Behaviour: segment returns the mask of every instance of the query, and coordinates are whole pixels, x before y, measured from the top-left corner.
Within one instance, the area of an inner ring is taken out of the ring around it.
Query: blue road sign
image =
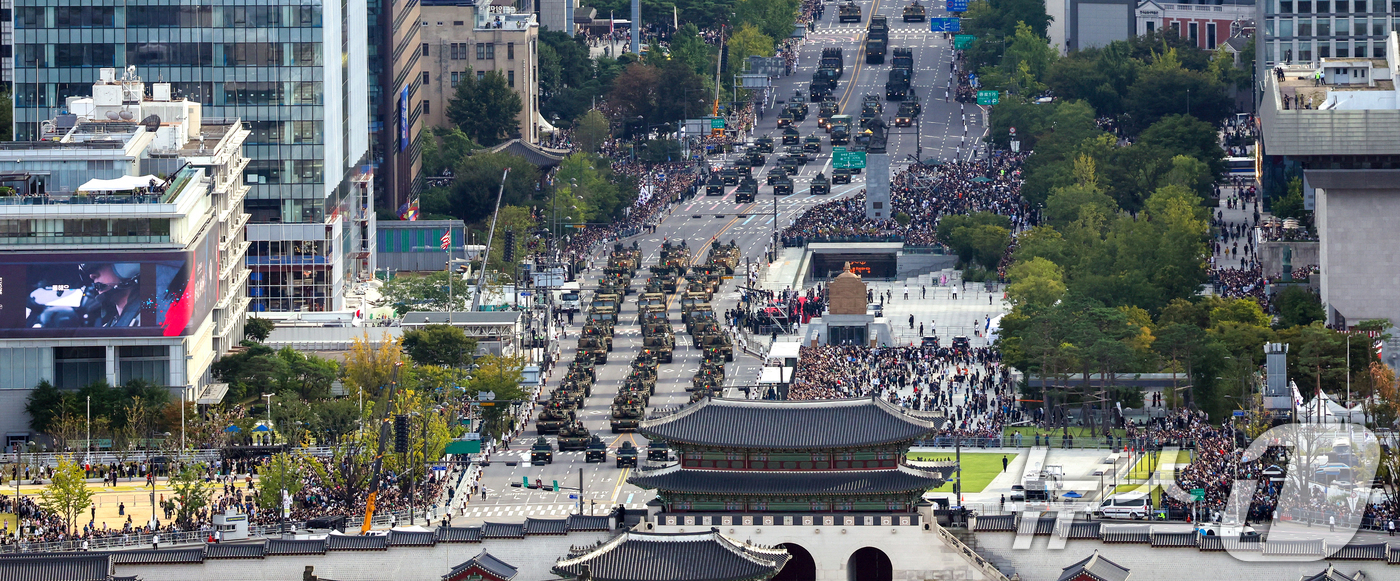
[[[929,18],[932,33],[933,32],[957,32],[961,31],[959,18]]]
[[[946,12],[955,13],[966,12],[968,8],[968,0],[946,0],[945,6]]]

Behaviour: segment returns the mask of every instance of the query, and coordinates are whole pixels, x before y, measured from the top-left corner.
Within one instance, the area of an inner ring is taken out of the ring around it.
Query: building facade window
[[[476,77],[477,81],[481,81],[484,80],[485,72],[484,70],[480,70],[476,71]]]
[[[1213,51],[1217,45],[1217,23],[1212,22],[1207,24],[1207,44],[1206,48]]]
[[[476,60],[483,60],[486,58],[486,54],[485,50],[486,44],[484,43],[476,43]]]
[[[427,71],[423,71],[422,74],[421,84],[426,86],[430,84],[430,73]]]
[[[511,59],[511,60],[515,59],[515,43],[511,42],[507,44],[507,59]]]
[[[422,114],[426,116],[430,114],[430,101],[426,100],[422,100]]]
[[[511,70],[507,72],[508,87],[515,88],[515,70]]]
[[[429,43],[421,43],[421,56],[429,56]]]
[[[451,87],[456,88],[459,82],[461,73],[457,72],[452,72],[450,78]]]

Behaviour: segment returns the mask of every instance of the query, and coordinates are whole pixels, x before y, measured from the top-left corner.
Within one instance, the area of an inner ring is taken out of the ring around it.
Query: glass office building
[[[1380,0],[1260,0],[1258,12],[1261,25],[1258,29],[1257,58],[1261,67],[1283,64],[1315,64],[1324,58],[1386,58],[1386,36],[1400,17],[1400,1]]]
[[[368,170],[367,0],[340,0],[327,3],[280,0],[201,2],[194,0],[16,0],[14,8],[15,139],[35,140],[40,122],[60,112],[69,96],[87,96],[102,67],[126,69],[148,82],[170,82],[175,96],[201,102],[206,117],[243,119],[250,132],[244,151],[250,160],[242,179],[251,187],[244,206],[252,218],[248,228],[251,311],[318,311],[343,309],[346,285],[372,273],[372,253],[365,253],[373,222],[357,182]]]

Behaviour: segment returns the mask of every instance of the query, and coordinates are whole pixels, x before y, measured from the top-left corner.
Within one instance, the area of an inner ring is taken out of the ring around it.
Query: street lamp
[[[269,436],[269,443],[271,443],[272,433],[272,425],[270,412],[271,410],[271,398],[276,394],[269,394],[265,393],[260,396],[266,399],[267,403],[266,404],[267,425]]]

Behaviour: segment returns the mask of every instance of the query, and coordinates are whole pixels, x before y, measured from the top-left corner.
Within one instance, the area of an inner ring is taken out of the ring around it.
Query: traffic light
[[[522,476],[522,487],[524,487],[528,488],[529,486],[529,478],[526,476]]]
[[[395,452],[400,454],[408,452],[408,433],[409,427],[407,415],[396,415],[394,418],[395,444]]]
[[[507,230],[505,234],[504,255],[505,261],[508,263],[513,263],[515,259],[515,234],[513,230]]]
[[[553,480],[553,482],[551,490],[556,492],[560,490],[560,488],[559,484],[557,480]]]

